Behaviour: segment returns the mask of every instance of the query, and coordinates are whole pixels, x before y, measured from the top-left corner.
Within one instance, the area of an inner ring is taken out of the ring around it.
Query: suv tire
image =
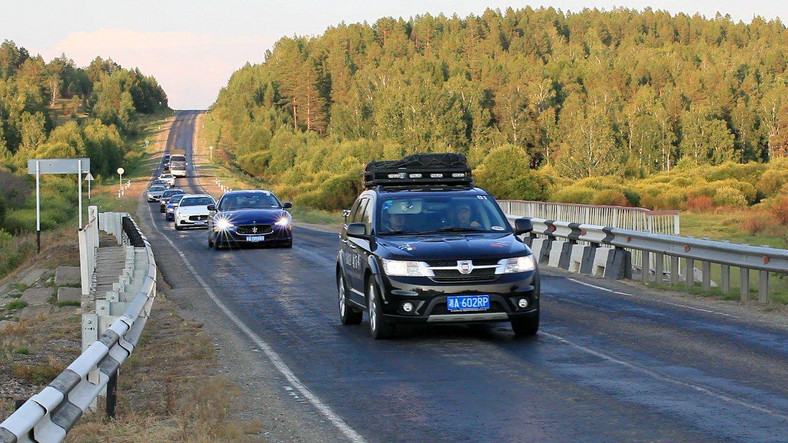
[[[349,305],[346,298],[346,287],[341,270],[338,274],[337,286],[338,294],[338,303],[341,323],[344,325],[352,325],[359,324],[362,320],[362,313]]]
[[[536,335],[538,331],[540,321],[539,314],[538,311],[536,316],[532,318],[529,318],[512,320],[511,323],[514,334],[519,337],[532,336]]]
[[[370,335],[377,340],[391,338],[394,334],[394,325],[388,324],[383,320],[382,307],[382,303],[377,286],[373,278],[369,278],[367,294],[368,304],[368,309],[370,325]]]

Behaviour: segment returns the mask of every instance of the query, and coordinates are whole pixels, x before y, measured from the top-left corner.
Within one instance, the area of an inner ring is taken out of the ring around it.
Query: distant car
[[[159,201],[163,193],[167,190],[166,186],[159,184],[154,184],[147,190],[147,198],[148,202]]]
[[[181,200],[178,207],[174,213],[175,230],[181,230],[186,227],[207,227],[209,212],[208,206],[215,205],[215,200],[209,194],[186,194]]]
[[[175,211],[178,207],[181,200],[185,194],[176,194],[170,198],[165,208],[165,219],[168,221],[174,221],[174,215]]]
[[[164,173],[159,176],[159,180],[160,180],[167,183],[170,187],[174,186],[175,182],[175,178],[172,174],[168,173]]]
[[[208,246],[218,249],[224,245],[230,246],[245,244],[274,244],[288,248],[292,246],[292,217],[285,209],[292,207],[292,202],[281,203],[271,191],[258,190],[227,191],[220,199],[217,205],[210,207],[211,213],[208,222]]]
[[[160,199],[160,212],[164,213],[167,204],[172,196],[180,194],[185,194],[184,190],[177,188],[173,189],[169,189],[165,191],[162,195]]]
[[[165,187],[166,188],[170,188],[171,186],[168,182],[160,179],[155,179],[152,183],[152,185],[161,185]]]

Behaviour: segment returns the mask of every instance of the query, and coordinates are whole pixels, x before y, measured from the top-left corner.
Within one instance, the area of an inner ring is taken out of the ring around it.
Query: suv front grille
[[[456,267],[459,260],[431,260],[427,262],[430,267]],[[500,259],[477,259],[471,260],[474,266],[484,266],[497,265]]]
[[[462,274],[457,270],[433,270],[434,276],[430,277],[433,281],[440,282],[467,282],[490,281],[497,279],[498,275],[495,274],[496,268],[486,268],[484,269],[475,269],[469,274]]]

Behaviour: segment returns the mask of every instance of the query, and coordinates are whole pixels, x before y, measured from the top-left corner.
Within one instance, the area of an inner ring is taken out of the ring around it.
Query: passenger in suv
[[[336,273],[340,319],[343,324],[359,324],[364,311],[368,312],[371,335],[377,339],[391,337],[397,323],[464,323],[510,321],[515,335],[535,335],[539,326],[539,276],[535,259],[526,244],[516,236],[532,231],[531,219],[516,219],[514,230],[492,196],[473,185],[470,171],[463,156],[456,154],[421,154],[393,162],[374,162],[367,166],[364,181],[365,189],[346,213],[346,223],[341,231]]]

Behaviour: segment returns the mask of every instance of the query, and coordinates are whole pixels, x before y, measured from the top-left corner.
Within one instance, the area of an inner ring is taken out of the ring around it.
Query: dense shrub
[[[630,189],[625,189],[623,192],[628,202],[628,206],[636,207],[640,207],[641,203],[641,199],[639,194],[635,191]]]
[[[548,193],[549,181],[537,171],[531,171],[530,166],[530,159],[524,149],[510,145],[504,145],[491,151],[474,173],[476,183],[494,196],[499,199],[534,200],[544,200]]]
[[[700,212],[712,210],[714,207],[714,203],[712,198],[708,196],[704,195],[695,195],[687,198],[686,207],[687,210]]]
[[[778,224],[772,215],[766,212],[760,211],[756,211],[747,216],[742,223],[742,227],[748,234],[755,235],[772,229]]]
[[[596,193],[591,200],[591,204],[598,205],[623,206],[628,206],[629,201],[622,191],[611,189],[603,189]]]
[[[769,200],[765,205],[768,210],[775,218],[780,224],[788,226],[788,195],[783,195]]]
[[[579,186],[571,186],[557,190],[552,199],[557,202],[568,203],[590,204],[594,196],[595,192],[593,189]]]
[[[747,200],[740,190],[730,186],[722,186],[717,190],[713,200],[714,204],[721,207],[725,206],[734,207],[743,207],[747,205]]]
[[[756,185],[757,190],[762,193],[766,197],[771,197],[781,192],[784,185],[788,184],[788,162],[778,162],[778,165],[782,164],[783,168],[775,167],[766,170],[757,182]]]

